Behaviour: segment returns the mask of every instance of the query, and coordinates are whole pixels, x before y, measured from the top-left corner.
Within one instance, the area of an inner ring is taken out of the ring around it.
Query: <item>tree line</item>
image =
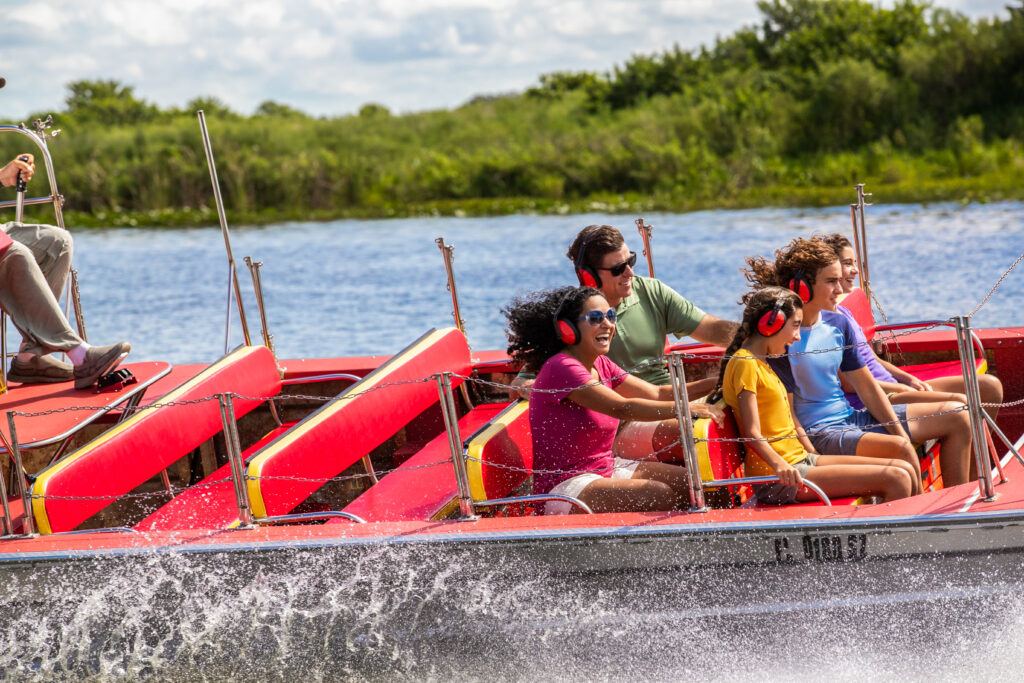
[[[379,104],[367,104],[355,115],[319,119],[276,101],[263,102],[251,116],[234,112],[214,97],[197,98],[181,109],[163,109],[139,99],[131,86],[113,81],[82,81],[69,84],[65,110],[54,114],[65,134],[51,145],[62,190],[69,198],[68,207],[111,225],[122,215],[149,222],[209,222],[212,195],[194,110],[204,109],[212,131],[226,204],[238,215],[258,219],[399,214],[422,211],[563,210],[596,206],[615,209],[823,203],[847,196],[851,183],[864,181],[889,188],[892,200],[1024,196],[1024,0],[1000,17],[974,20],[918,0],[903,0],[886,9],[861,0],[761,0],[761,21],[693,51],[679,48],[634,57],[606,72],[548,73],[523,93],[476,97],[459,108],[395,115]],[[13,136],[0,136],[0,156],[10,156],[24,145]]]

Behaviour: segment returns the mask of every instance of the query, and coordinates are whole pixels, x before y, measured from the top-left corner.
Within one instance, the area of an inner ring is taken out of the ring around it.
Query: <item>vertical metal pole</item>
[[[870,197],[871,193],[864,193],[865,184],[861,183],[855,186],[858,194],[857,211],[859,215],[860,251],[858,256],[862,287],[870,302],[871,298],[870,271],[868,249],[866,234],[865,211],[865,206],[870,205],[865,200],[866,197]]]
[[[267,319],[261,281],[260,269],[264,263],[257,261],[253,261],[250,256],[245,256],[244,260],[249,270],[252,281],[262,328],[261,332],[265,345],[276,358],[276,353],[273,343],[273,335],[270,334]]]
[[[642,217],[635,220],[636,225],[641,236],[644,247],[643,254],[646,258],[650,277],[655,278],[655,271],[653,263],[653,254],[651,246],[652,234],[652,226],[646,225]]]
[[[7,377],[7,361],[8,357],[7,350],[7,324],[8,318],[6,312],[0,311],[0,350],[2,350],[2,357],[0,357],[0,387],[0,394],[6,393],[8,384]]]
[[[465,323],[461,315],[459,302],[453,268],[453,251],[454,247],[451,245],[446,245],[443,236],[435,239],[435,242],[438,246],[443,256],[448,281],[447,288],[452,297],[453,315],[456,327],[465,335]]]
[[[956,326],[957,342],[963,376],[965,381],[965,391],[969,409],[972,443],[979,480],[979,489],[985,501],[994,499],[994,492],[991,471],[991,457],[985,435],[980,394],[977,378],[976,361],[970,335],[970,324],[967,316],[958,316],[954,318]]]
[[[866,291],[865,288],[866,277],[864,272],[859,266],[862,261],[862,252],[859,232],[860,232],[858,221],[858,205],[853,202],[850,206],[853,240],[855,254],[858,264],[858,278],[861,289]]]
[[[692,422],[681,353],[675,351],[669,355],[669,369],[671,377],[677,419],[680,426],[680,434],[687,473],[691,503],[690,512],[707,512],[698,459],[695,446]]]
[[[232,474],[232,479],[236,496],[239,520],[244,527],[253,527],[253,515],[244,476],[244,465],[241,455],[241,451],[232,399],[229,394],[219,394],[218,399],[224,431],[225,443]]]
[[[32,536],[36,535],[33,512],[28,488],[28,484],[23,465],[16,432],[14,411],[7,411],[10,439],[11,453],[14,459],[15,473],[18,481],[23,504],[24,516],[24,528],[26,535]]]
[[[2,505],[4,528],[3,536],[14,535],[14,530],[13,521],[7,496],[5,477],[4,479],[2,468],[0,468],[0,505]]]
[[[452,297],[453,312],[452,314],[457,328],[465,335],[466,331],[464,318],[462,319],[453,266],[453,254],[454,246],[445,244],[444,236],[434,239],[443,256],[447,277],[447,288]],[[467,408],[472,409],[473,405],[467,387],[465,382],[458,387]]]
[[[451,382],[452,373],[448,372],[434,375],[437,385],[440,404],[447,434],[455,472],[459,498],[460,520],[468,520],[477,519],[474,509],[470,488],[465,454],[462,447],[462,441],[458,425],[457,413],[455,407]]]
[[[73,266],[70,270],[69,298],[75,313],[76,323],[78,336],[84,341],[88,341],[83,312],[78,281],[77,271]]]
[[[228,258],[235,297],[244,338],[246,345],[251,345],[251,339],[245,314],[241,291],[231,245],[229,232],[212,150],[206,124],[204,111],[199,110],[197,114],[208,164],[218,216]]]

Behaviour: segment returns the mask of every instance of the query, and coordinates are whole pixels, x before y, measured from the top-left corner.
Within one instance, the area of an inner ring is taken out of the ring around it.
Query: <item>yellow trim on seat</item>
[[[520,399],[517,403],[506,409],[471,440],[467,446],[468,459],[467,468],[472,500],[477,501],[483,501],[487,500],[483,479],[483,463],[481,462],[484,449],[487,443],[498,435],[510,425],[528,409],[528,401]]]
[[[139,422],[154,412],[145,410],[139,412],[103,433],[77,450],[58,461],[38,474],[32,486],[32,511],[41,534],[53,534],[46,510],[45,503],[46,488],[51,479],[72,463],[85,456]],[[175,401],[179,397],[207,379],[213,373],[264,347],[260,346],[243,346],[216,362],[188,381],[157,400],[158,404]]]
[[[711,422],[710,418],[699,418],[694,421],[693,426],[693,432],[695,440],[695,446],[697,455],[701,481],[710,481],[715,479],[710,459],[709,448],[709,443],[703,440],[708,438],[708,434]]]
[[[331,417],[349,402],[343,397],[349,393],[361,393],[383,383],[403,365],[406,360],[416,356],[426,348],[442,339],[457,328],[451,327],[431,331],[422,339],[382,364],[376,371],[350,387],[331,403],[326,404],[321,410],[311,415],[256,454],[246,467],[247,487],[254,517],[269,517],[260,486],[263,467],[275,456],[303,436]]]

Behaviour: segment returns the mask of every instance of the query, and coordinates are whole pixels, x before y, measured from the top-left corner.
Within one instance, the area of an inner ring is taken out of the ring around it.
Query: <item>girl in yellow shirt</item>
[[[747,476],[778,475],[779,483],[756,486],[755,491],[762,502],[781,504],[814,499],[815,495],[802,485],[804,477],[815,483],[831,497],[858,495],[878,495],[886,502],[909,496],[914,470],[902,460],[816,454],[792,409],[793,398],[764,359],[768,355],[785,355],[788,345],[800,339],[803,303],[795,292],[779,287],[767,287],[750,293],[744,297],[745,308],[742,322],[724,356],[718,385],[713,395],[722,397],[735,414],[741,435],[754,440],[746,443],[745,472]]]

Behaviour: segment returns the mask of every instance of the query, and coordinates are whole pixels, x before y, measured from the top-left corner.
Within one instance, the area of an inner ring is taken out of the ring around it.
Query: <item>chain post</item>
[[[242,528],[250,528],[254,526],[251,506],[245,481],[244,466],[241,456],[241,451],[232,399],[229,394],[218,394],[218,398],[224,431],[225,443],[232,474],[232,479],[236,496],[239,520]]]
[[[985,501],[993,501],[995,497],[991,471],[991,455],[988,448],[978,382],[976,360],[972,343],[969,318],[965,316],[955,316],[957,342],[961,367],[965,383],[965,390],[969,409],[971,436],[981,495]]]
[[[2,536],[14,535],[13,519],[11,513],[6,490],[6,484],[2,469],[0,467],[0,505],[2,505],[3,517],[3,532]]]
[[[243,259],[250,273],[262,328],[261,331],[265,346],[269,349],[276,360],[277,356],[273,341],[273,335],[270,333],[268,324],[260,270],[263,265],[261,261],[255,261],[249,256],[245,256]],[[283,377],[283,369],[279,367],[279,370]]]
[[[669,363],[677,419],[680,426],[680,436],[686,465],[691,504],[689,512],[705,512],[709,509],[706,507],[698,459],[695,446],[695,441],[683,366],[682,356],[680,352],[675,351],[670,354]]]
[[[479,519],[475,513],[469,483],[466,455],[462,447],[462,440],[460,435],[451,382],[452,372],[447,372],[434,375],[437,385],[438,394],[454,468],[459,496],[460,521],[467,521]]]
[[[10,438],[11,454],[14,459],[15,475],[19,483],[19,487],[23,503],[25,535],[29,537],[37,535],[28,487],[27,479],[24,469],[16,432],[14,411],[7,411]]]
[[[649,277],[653,279],[656,277],[653,261],[653,254],[651,245],[652,235],[652,226],[645,224],[644,218],[636,218],[635,223],[641,236],[644,247],[643,254],[646,258],[649,272]]]
[[[866,232],[865,207],[872,205],[865,199],[873,195],[864,191],[865,183],[859,183],[854,186],[858,196],[856,205],[850,205],[853,209],[855,249],[857,253],[861,287],[871,302],[870,272]]]

